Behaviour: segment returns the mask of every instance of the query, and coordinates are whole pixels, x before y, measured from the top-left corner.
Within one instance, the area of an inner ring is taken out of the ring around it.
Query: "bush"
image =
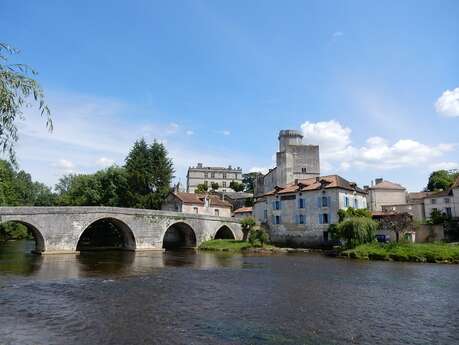
[[[258,241],[262,247],[268,241],[269,237],[266,231],[259,227],[251,228],[248,239],[250,243],[252,246],[256,246],[257,242]]]
[[[378,223],[373,220],[369,218],[363,217],[352,217],[345,220],[337,225],[336,230],[338,236],[346,241],[346,248],[354,248],[359,245],[367,243],[373,242],[375,237],[375,233],[378,227]]]

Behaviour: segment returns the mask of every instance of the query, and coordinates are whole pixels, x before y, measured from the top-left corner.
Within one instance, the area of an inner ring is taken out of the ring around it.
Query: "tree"
[[[346,248],[353,248],[361,244],[368,243],[374,241],[375,233],[378,228],[378,223],[371,219],[366,217],[351,217],[337,224],[336,231],[338,236],[346,241]]]
[[[203,184],[198,184],[196,187],[194,192],[197,194],[205,194],[208,190],[208,184],[206,183],[201,183]]]
[[[268,241],[269,237],[266,231],[260,227],[259,226],[255,226],[250,230],[249,234],[248,239],[252,246],[255,246],[257,241],[259,241],[262,248],[264,244]]]
[[[448,190],[455,181],[459,176],[459,170],[439,170],[431,173],[429,177],[428,184],[425,191],[431,191]]]
[[[243,240],[246,241],[247,241],[249,233],[256,225],[256,223],[255,218],[251,217],[246,217],[242,219],[241,219],[240,223],[241,225],[241,229],[243,233]]]
[[[18,140],[18,136],[17,121],[23,119],[22,108],[30,105],[30,99],[38,103],[38,108],[42,117],[45,117],[46,126],[51,132],[52,128],[51,115],[48,106],[45,104],[43,91],[39,83],[31,77],[38,75],[35,71],[25,64],[12,64],[8,62],[10,56],[20,52],[4,43],[0,43],[0,150],[8,155],[11,162],[16,166],[15,151],[15,145]]]
[[[346,209],[339,209],[338,212],[339,222],[341,222],[348,218],[357,217],[362,217],[371,218],[371,212],[367,209],[357,209],[350,207]]]
[[[216,182],[211,182],[211,188],[214,192],[215,191],[219,189],[219,184]]]
[[[149,146],[143,138],[136,142],[126,158],[125,168],[126,168],[129,187],[129,202],[131,207],[154,209],[160,209],[162,203],[165,199],[170,191],[170,187],[174,172],[172,160],[168,157],[168,153],[164,145],[155,141]]]
[[[403,213],[390,214],[381,218],[379,222],[382,229],[388,230],[394,232],[396,235],[396,242],[399,242],[400,238],[400,234],[401,234],[407,231],[414,230],[415,228],[415,224],[411,215],[405,212]]]
[[[244,187],[245,188],[243,184],[236,181],[231,181],[229,187],[232,189],[236,192],[240,192],[244,191]]]
[[[431,224],[435,225],[439,224],[443,224],[448,220],[448,216],[444,213],[441,212],[437,209],[432,209],[430,216],[430,219],[427,221]]]
[[[244,191],[250,193],[254,193],[255,183],[257,176],[261,174],[258,172],[250,172],[252,173],[243,174],[243,180],[242,182],[244,186]]]

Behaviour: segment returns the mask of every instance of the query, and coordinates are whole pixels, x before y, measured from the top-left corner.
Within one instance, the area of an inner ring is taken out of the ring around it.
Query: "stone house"
[[[187,213],[200,214],[224,217],[231,217],[231,204],[226,201],[221,200],[217,195],[202,195],[193,193],[177,192],[171,192],[166,198],[162,205],[161,210]]]
[[[233,181],[240,183],[242,183],[242,170],[240,167],[234,168],[232,166],[224,167],[215,167],[205,166],[201,163],[199,163],[194,167],[189,167],[187,174],[187,192],[193,193],[199,184],[207,184],[210,188],[212,183],[218,183],[219,187],[218,190],[224,192],[234,192],[234,190],[230,188],[230,183]]]
[[[370,211],[383,211],[383,206],[390,205],[403,205],[407,203],[407,192],[405,188],[399,184],[389,181],[385,180],[382,178],[376,178],[374,184],[372,183],[371,187],[365,186],[364,188],[367,193],[367,201],[368,207]]]
[[[253,213],[257,221],[266,225],[269,229],[272,242],[298,246],[319,246],[330,239],[328,235],[329,224],[334,224],[338,222],[338,210],[350,207],[359,208],[367,208],[366,192],[355,184],[337,175],[319,177],[297,180],[283,187],[277,187],[273,190],[264,194],[256,200]]]
[[[246,201],[249,199],[253,199],[253,195],[252,193],[240,192],[228,192],[218,191],[214,191],[210,194],[216,195],[221,199],[226,201],[229,202],[232,206],[234,211],[235,210],[246,206]]]
[[[233,213],[233,217],[239,219],[240,219],[253,216],[253,208],[251,207],[244,207],[236,209]]]
[[[449,189],[450,190],[431,193],[424,199],[424,203],[425,213],[428,220],[433,210],[437,210],[441,213],[446,215],[451,218],[455,218],[459,216],[456,211],[457,207],[455,201],[454,190],[453,188]],[[459,192],[458,188],[456,193]]]

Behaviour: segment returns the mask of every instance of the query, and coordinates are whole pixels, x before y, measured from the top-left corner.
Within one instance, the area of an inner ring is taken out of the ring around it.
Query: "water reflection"
[[[85,277],[106,276],[114,277],[119,276],[128,276],[148,274],[160,268],[169,267],[188,267],[198,269],[227,268],[243,268],[243,257],[226,253],[199,253],[194,250],[133,252],[129,251],[86,251],[79,254],[55,255],[35,255],[29,253],[34,245],[33,241],[13,241],[0,246],[0,274],[31,276],[41,279],[61,279]]]

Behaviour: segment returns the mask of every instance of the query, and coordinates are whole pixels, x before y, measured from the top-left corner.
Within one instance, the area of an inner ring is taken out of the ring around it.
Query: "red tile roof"
[[[270,195],[291,193],[316,190],[320,190],[322,188],[326,189],[335,188],[339,188],[348,190],[355,191],[362,193],[367,193],[360,188],[354,183],[350,182],[343,178],[337,175],[330,175],[316,178],[300,179],[283,187],[278,187],[274,190],[264,194],[265,196]]]
[[[405,190],[405,188],[399,184],[384,180],[381,182],[369,188],[372,189],[377,189],[396,190]]]
[[[206,195],[193,193],[177,192],[173,192],[170,194],[172,194],[184,203],[187,204],[204,205],[204,200]],[[208,199],[210,202],[210,206],[213,207],[226,207],[231,208],[232,206],[229,202],[222,200],[216,195],[208,195]]]
[[[253,208],[251,207],[241,207],[243,208],[239,208],[234,211],[235,215],[237,213],[248,213],[253,211]]]

